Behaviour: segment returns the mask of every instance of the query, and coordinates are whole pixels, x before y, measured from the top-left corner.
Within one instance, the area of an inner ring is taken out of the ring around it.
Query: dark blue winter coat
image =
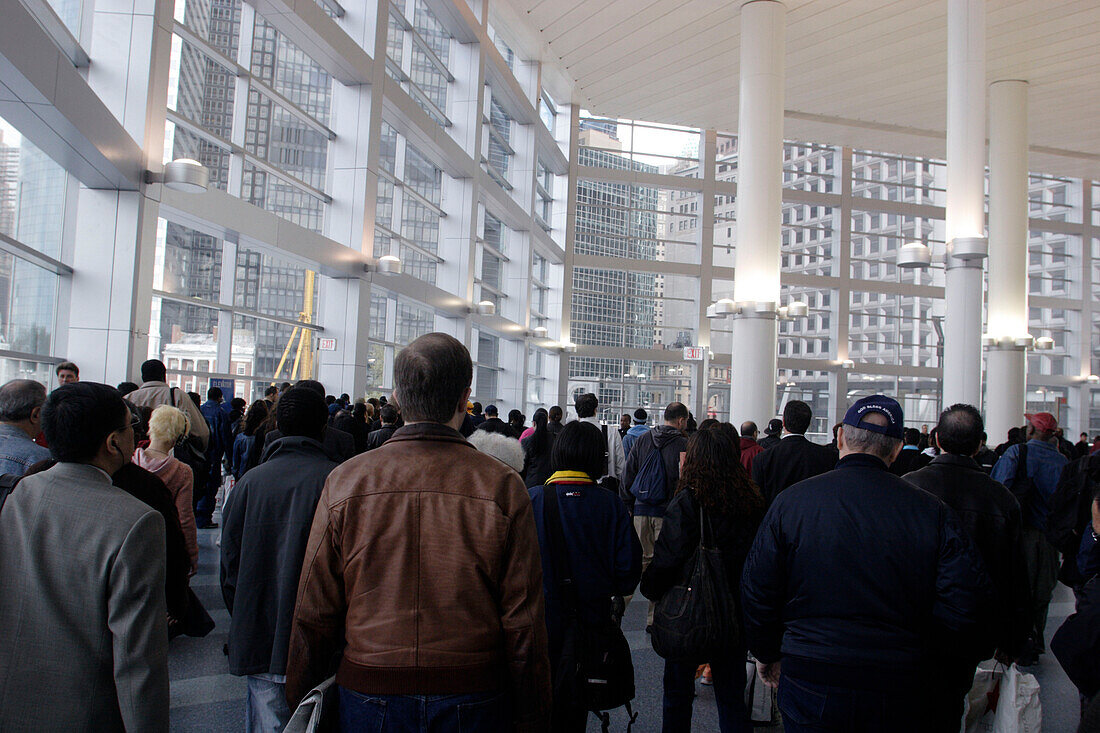
[[[561,482],[529,488],[542,560],[546,616],[552,659],[560,648],[564,617],[559,588],[561,574],[554,566],[548,531],[544,502],[545,492],[553,489],[557,491],[566,549],[580,604],[579,619],[591,626],[611,616],[611,596],[632,594],[641,576],[641,547],[626,509],[615,494],[585,479],[568,479]]]
[[[970,643],[992,600],[992,585],[976,548],[946,504],[890,473],[885,463],[872,455],[859,454],[843,457],[834,470],[798,483],[778,495],[765,516],[745,565],[742,582],[743,613],[748,647],[761,662],[783,661],[783,673],[809,680],[861,688],[904,685],[948,650]]]

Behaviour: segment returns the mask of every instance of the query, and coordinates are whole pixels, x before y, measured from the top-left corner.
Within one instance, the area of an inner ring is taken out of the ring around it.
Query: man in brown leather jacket
[[[536,731],[549,730],[550,681],[540,557],[531,503],[519,475],[473,447],[456,431],[463,421],[473,369],[467,348],[450,336],[435,333],[421,337],[400,352],[394,365],[395,396],[406,422],[383,446],[345,462],[329,475],[314,517],[300,580],[288,654],[287,697],[292,707],[335,670],[339,692],[342,729],[382,730],[420,728],[463,729]]]

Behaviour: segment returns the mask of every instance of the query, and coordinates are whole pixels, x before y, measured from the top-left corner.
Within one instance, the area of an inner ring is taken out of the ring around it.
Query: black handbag
[[[653,648],[663,658],[676,661],[699,662],[736,652],[741,646],[741,631],[739,609],[729,581],[721,551],[716,547],[708,547],[705,540],[706,518],[704,510],[700,506],[700,541],[691,562],[687,564],[681,582],[669,589],[656,604],[651,636]]]
[[[557,492],[554,485],[545,485],[544,502],[551,553],[558,581],[565,618],[562,648],[552,683],[556,707],[560,705],[594,712],[601,719],[603,732],[609,730],[610,718],[605,711],[625,706],[628,718],[628,733],[637,718],[630,705],[635,695],[634,672],[630,649],[622,630],[609,617],[596,626],[581,623],[578,612],[579,600],[566,549]]]

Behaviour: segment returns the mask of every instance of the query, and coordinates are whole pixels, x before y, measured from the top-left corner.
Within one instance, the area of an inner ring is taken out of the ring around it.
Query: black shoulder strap
[[[1027,444],[1023,443],[1019,445],[1016,459],[1017,463],[1014,482],[1021,482],[1025,485],[1031,480],[1027,472]]]
[[[547,524],[546,528],[551,550],[551,555],[562,596],[563,607],[567,617],[573,618],[577,615],[579,603],[573,576],[565,546],[565,541],[556,485],[547,484],[543,487],[544,504]]]
[[[5,474],[0,475],[0,511],[2,511],[5,502],[8,496],[12,492],[22,476],[14,474]]]

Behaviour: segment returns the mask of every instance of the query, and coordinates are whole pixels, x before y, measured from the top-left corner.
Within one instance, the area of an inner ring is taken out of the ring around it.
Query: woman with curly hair
[[[745,559],[764,513],[763,497],[740,463],[739,441],[734,440],[717,425],[695,432],[689,440],[675,495],[669,503],[661,531],[655,545],[653,559],[641,578],[641,593],[655,603],[684,576],[699,544],[701,523],[706,526],[707,547],[717,547],[721,552],[730,587],[736,595],[733,605],[739,607],[740,580]],[[752,730],[743,696],[746,680],[746,651],[743,647],[732,652],[718,650],[704,659],[666,660],[664,673],[663,732],[690,731],[696,671],[703,662],[710,662],[721,733]]]
[[[269,416],[269,410],[265,400],[256,400],[249,408],[242,418],[242,429],[235,439],[232,454],[232,471],[235,480],[239,480],[246,471],[258,464],[266,432],[265,426]]]

